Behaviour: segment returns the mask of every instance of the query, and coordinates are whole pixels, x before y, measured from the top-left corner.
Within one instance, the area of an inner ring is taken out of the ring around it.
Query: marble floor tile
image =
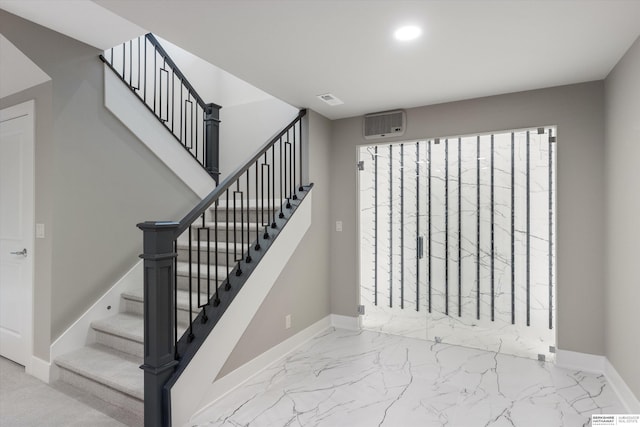
[[[368,331],[351,331],[330,329],[257,375],[193,418],[190,425],[195,427],[212,426],[324,426],[328,427],[345,426],[423,426],[472,427],[476,426],[559,427],[588,426],[591,413],[623,413],[624,409],[603,376],[557,368],[553,364],[487,351]]]

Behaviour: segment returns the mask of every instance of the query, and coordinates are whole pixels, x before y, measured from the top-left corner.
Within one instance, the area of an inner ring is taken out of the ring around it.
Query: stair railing
[[[144,313],[144,414],[145,426],[170,426],[170,388],[192,358],[304,197],[312,186],[303,184],[304,176],[302,120],[307,110],[301,110],[298,116],[284,129],[220,184],[179,222],[145,222],[137,225],[144,233]],[[186,251],[187,266],[179,271],[177,259],[179,251]],[[188,292],[188,301],[179,301],[178,280]],[[186,318],[186,331],[180,336],[180,317]]]
[[[107,50],[100,57],[139,98],[156,117],[195,159],[201,164],[217,183],[219,179],[219,111],[221,107],[214,103],[206,103],[197,92],[154,36],[150,33]]]

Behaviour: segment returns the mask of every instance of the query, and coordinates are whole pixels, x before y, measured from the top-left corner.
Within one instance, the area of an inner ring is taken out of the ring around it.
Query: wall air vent
[[[365,115],[363,123],[364,138],[368,140],[371,139],[400,136],[404,134],[406,126],[406,115],[404,111],[400,110],[392,111]]]

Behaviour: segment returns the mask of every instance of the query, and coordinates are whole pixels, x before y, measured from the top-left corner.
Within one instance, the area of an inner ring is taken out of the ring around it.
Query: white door
[[[34,102],[31,101],[0,111],[0,355],[25,366],[29,363],[32,347],[33,262],[34,186]]]

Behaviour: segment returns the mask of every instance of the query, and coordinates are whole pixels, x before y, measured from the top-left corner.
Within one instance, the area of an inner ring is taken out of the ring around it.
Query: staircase
[[[103,406],[127,424],[135,426],[164,427],[183,425],[195,411],[200,400],[212,384],[309,226],[311,219],[311,189],[305,170],[306,149],[303,136],[304,110],[278,134],[256,151],[254,155],[222,181],[218,182],[218,105],[205,103],[152,35],[148,34],[107,52],[100,58],[137,97],[181,146],[170,157],[186,156],[196,160],[195,167],[204,169],[217,185],[181,221],[148,221],[137,225],[143,232],[144,279],[135,278],[133,287],[120,293],[119,313],[105,318],[95,315],[84,317],[73,341],[74,350],[53,358],[59,373],[57,384]],[[79,349],[90,319],[99,319],[91,322],[85,346]],[[119,290],[107,294],[113,305]],[[295,214],[290,227],[284,228]]]
[[[85,347],[63,355],[54,361],[60,372],[59,380],[61,388],[71,386],[78,394],[89,394],[116,407],[125,412],[124,420],[133,420],[135,426],[143,426],[143,410],[144,390],[142,365],[144,354],[144,321],[143,314],[144,300],[142,282],[139,287],[121,293],[121,312],[92,323],[90,336],[95,336],[95,341]],[[249,246],[246,241],[242,247],[242,236],[237,232],[243,228],[254,235],[257,229],[256,222],[257,216],[262,216],[261,203],[252,202],[245,211],[244,223],[235,222],[232,215],[227,222],[228,210],[223,206],[209,209],[205,217],[205,226],[200,222],[190,226],[191,242],[186,232],[177,241],[176,283],[177,335],[182,336],[197,313],[190,309],[190,297],[195,307],[207,303],[207,283],[211,296],[216,292],[215,269],[207,263],[207,258],[213,260],[218,255],[218,287],[223,290],[221,286],[238,259],[242,259]],[[204,234],[208,231],[213,236],[217,230],[218,240],[210,243],[198,242],[198,233]],[[198,266],[200,270],[200,305],[198,299],[197,285],[193,283],[198,276]],[[211,279],[208,284],[203,278],[208,268]],[[265,210],[264,215],[272,216],[273,210]],[[192,278],[192,290],[189,290],[189,277]],[[218,222],[213,221],[217,216]]]

